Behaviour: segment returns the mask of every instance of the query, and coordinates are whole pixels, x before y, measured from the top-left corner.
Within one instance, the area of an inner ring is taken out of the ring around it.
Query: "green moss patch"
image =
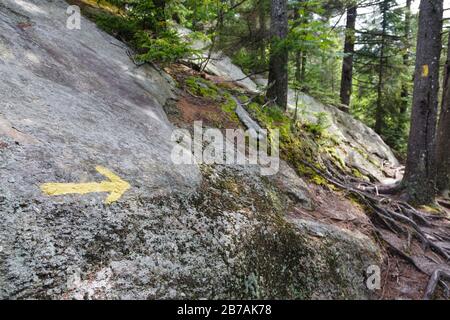
[[[200,97],[216,100],[219,98],[219,90],[217,86],[211,82],[205,79],[198,77],[193,76],[185,79],[185,83],[188,90],[193,94]]]

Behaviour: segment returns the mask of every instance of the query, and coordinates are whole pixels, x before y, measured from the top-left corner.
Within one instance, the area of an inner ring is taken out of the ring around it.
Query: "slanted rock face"
[[[303,192],[305,186],[289,170],[276,183],[259,175],[259,169],[228,166],[175,166],[170,160],[172,127],[168,122],[161,106],[173,93],[170,79],[147,66],[136,68],[129,60],[119,42],[96,29],[95,25],[82,18],[80,31],[66,29],[66,11],[68,4],[61,0],[4,0],[0,5],[0,87],[0,265],[0,298],[122,298],[141,299],[164,298],[367,298],[371,296],[364,283],[364,274],[369,265],[380,263],[378,251],[369,238],[323,225],[285,218],[289,201],[309,203],[308,194]],[[69,185],[80,193],[49,196],[42,192],[42,185],[48,183],[82,183],[84,188],[110,188],[110,184],[97,185],[106,178],[99,174],[106,169],[130,184],[115,203],[105,204],[106,192],[88,193]]]
[[[321,298],[363,299],[370,298],[373,293],[366,289],[364,276],[368,266],[380,263],[377,249],[369,238],[321,224],[298,220],[285,220],[284,196],[250,170],[219,166],[215,168],[204,168],[204,180],[197,192],[189,197],[172,196],[129,200],[112,206],[92,205],[87,206],[80,203],[23,203],[16,205],[0,204],[3,222],[0,229],[2,240],[0,271],[1,283],[0,298],[148,299],[189,298],[231,299],[278,298],[302,299]]]
[[[190,62],[198,64],[205,68],[205,71],[211,74],[222,77],[226,80],[239,80],[237,82],[249,91],[254,93],[258,92],[258,86],[248,77],[243,72],[239,67],[232,63],[231,59],[223,53],[219,51],[214,51],[210,52],[210,41],[205,41],[198,39],[192,39],[192,31],[186,28],[180,26],[176,26],[176,29],[180,36],[184,37],[192,43],[192,48],[198,51],[198,54],[194,56],[195,60],[190,60]],[[204,66],[205,61],[209,61]]]
[[[361,122],[355,119],[350,115],[333,106],[324,105],[315,99],[305,94],[299,93],[299,119],[305,121],[316,123],[318,118],[321,113],[326,114],[329,124],[326,131],[337,140],[336,151],[347,166],[358,169],[362,174],[375,180],[382,181],[388,176],[392,177],[392,169],[401,166],[392,151],[385,143],[378,134]],[[289,95],[289,109],[295,110],[296,99],[294,91],[290,90]]]
[[[298,100],[298,116],[299,120],[316,124],[321,113],[326,113],[329,125],[326,131],[338,141],[335,152],[338,157],[349,167],[357,169],[362,174],[370,179],[382,182],[388,178],[395,178],[395,171],[400,165],[392,151],[381,138],[381,137],[370,128],[350,115],[333,106],[323,104],[307,94],[299,93]],[[256,75],[253,79],[246,77],[240,68],[232,63],[230,59],[221,52],[212,52],[212,58],[205,70],[210,73],[231,80],[237,80],[236,83],[252,93],[258,92],[258,87],[265,87],[268,80]],[[202,59],[192,61],[201,64],[209,54],[207,50],[209,43],[197,40],[193,44],[194,49],[201,50]],[[288,91],[288,106],[291,111],[295,110],[297,98],[296,93],[292,90]],[[181,35],[188,37],[191,31],[180,27],[178,30]]]
[[[96,173],[95,167],[101,165],[125,178],[134,187],[123,196],[128,197],[189,190],[200,182],[200,174],[195,166],[189,170],[172,164],[169,160],[173,145],[170,141],[172,129],[161,107],[165,100],[173,96],[170,79],[148,66],[137,69],[124,52],[123,44],[97,29],[93,22],[81,20],[81,30],[68,30],[66,26],[68,4],[63,1],[2,1],[0,8],[2,34],[0,38],[1,47],[0,66],[2,99],[0,103],[0,121],[11,126],[23,136],[19,138],[9,130],[2,130],[4,142],[10,146],[3,149],[0,156],[2,177],[0,192],[10,200],[45,199],[38,186],[48,182],[90,182],[102,177]],[[92,194],[84,197],[85,201],[102,201],[103,195]]]

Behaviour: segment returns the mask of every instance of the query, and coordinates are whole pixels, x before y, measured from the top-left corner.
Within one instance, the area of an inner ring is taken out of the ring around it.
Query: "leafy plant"
[[[309,132],[318,137],[322,137],[326,131],[330,126],[330,121],[328,117],[328,114],[324,112],[320,112],[316,114],[317,118],[316,123],[312,123],[308,122],[303,124],[303,127]]]
[[[141,61],[150,62],[158,62],[164,64],[169,64],[193,54],[193,50],[190,48],[189,44],[181,40],[177,34],[173,31],[167,30],[159,34],[157,38],[152,37],[148,32],[140,30],[135,35],[135,42],[140,51],[144,53],[138,55],[137,59]]]
[[[137,53],[136,60],[144,62],[148,62],[164,64],[169,64],[177,61],[183,58],[193,55],[195,51],[191,49],[188,40],[180,38],[176,31],[168,27],[167,16],[177,15],[182,17],[185,13],[186,9],[180,1],[173,0],[164,2],[153,0],[102,0],[98,3],[107,3],[112,4],[122,9],[123,14],[112,14],[108,12],[97,14],[95,18],[96,22],[100,28],[132,46]]]
[[[218,98],[219,94],[218,91],[220,90],[214,84],[202,78],[198,77],[188,77],[185,81],[186,86],[187,84],[188,89],[192,94],[203,97],[214,99]]]
[[[99,27],[103,30],[121,40],[130,41],[134,38],[136,33],[139,29],[136,21],[125,16],[113,15],[104,13],[96,16],[96,22]]]

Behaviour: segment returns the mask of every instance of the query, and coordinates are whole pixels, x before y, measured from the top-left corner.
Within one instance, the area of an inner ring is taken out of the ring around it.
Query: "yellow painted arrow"
[[[94,183],[48,183],[41,185],[42,192],[49,196],[53,196],[71,194],[84,194],[102,192],[109,192],[109,195],[104,203],[108,204],[112,203],[120,199],[123,194],[130,188],[130,184],[120,178],[109,170],[101,166],[97,166],[96,169],[99,173],[103,175],[109,179],[109,181],[105,181],[98,183],[92,182]]]

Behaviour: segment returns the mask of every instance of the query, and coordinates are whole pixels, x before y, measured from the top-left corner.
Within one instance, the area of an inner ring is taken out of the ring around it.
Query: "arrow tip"
[[[131,188],[130,184],[122,179],[118,176],[106,168],[101,166],[97,166],[96,169],[98,172],[108,178],[111,182],[112,186],[112,190],[110,190],[110,194],[109,195],[105,201],[106,204],[110,204],[119,200],[126,191]]]

